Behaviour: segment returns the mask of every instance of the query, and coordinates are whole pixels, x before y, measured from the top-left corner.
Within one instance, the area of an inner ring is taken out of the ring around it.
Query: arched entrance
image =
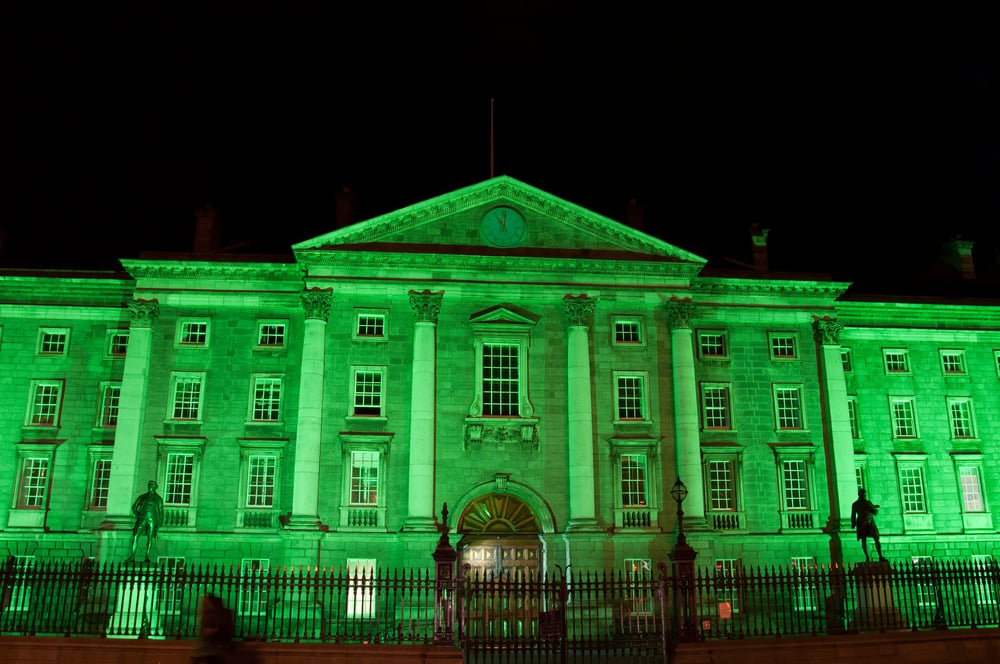
[[[520,498],[506,493],[492,493],[480,497],[468,505],[459,520],[457,530],[462,536],[458,546],[460,553],[460,564],[467,564],[471,568],[469,574],[482,579],[497,576],[521,581],[537,579],[542,566],[542,547],[538,535],[541,530],[538,517],[530,506]]]

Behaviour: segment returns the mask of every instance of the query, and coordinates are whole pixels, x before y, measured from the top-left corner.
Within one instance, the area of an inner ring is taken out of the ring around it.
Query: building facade
[[[289,257],[153,256],[122,260],[122,273],[2,272],[0,284],[0,550],[26,562],[42,558],[123,560],[131,550],[133,502],[153,479],[164,502],[164,521],[150,554],[164,566],[210,563],[261,569],[306,565],[358,569],[427,567],[441,527],[450,529],[464,563],[476,570],[531,574],[558,568],[646,570],[667,559],[676,539],[678,509],[670,490],[679,477],[687,488],[683,528],[701,566],[727,570],[742,565],[814,565],[863,559],[848,517],[859,486],[878,504],[883,550],[890,559],[995,557],[1000,550],[993,510],[1000,505],[1000,307],[996,300],[853,296],[849,283],[762,271],[724,272],[706,269],[705,259],[507,177],[500,177],[294,245]]]

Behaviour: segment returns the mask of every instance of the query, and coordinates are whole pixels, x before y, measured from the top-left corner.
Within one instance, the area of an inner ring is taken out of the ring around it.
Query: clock
[[[491,208],[484,216],[480,225],[480,233],[485,242],[491,246],[503,248],[513,247],[521,244],[526,235],[526,223],[522,214],[513,208],[504,206]]]

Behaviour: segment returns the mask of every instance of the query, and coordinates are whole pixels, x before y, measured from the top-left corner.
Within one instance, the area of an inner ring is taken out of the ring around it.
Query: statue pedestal
[[[894,575],[889,562],[866,562],[857,564],[854,569],[854,579],[857,601],[857,607],[854,612],[853,627],[859,631],[880,631],[906,629],[906,624],[900,611],[896,605],[893,585]]]
[[[156,582],[153,577],[157,568],[148,564],[131,562],[122,566],[122,581],[118,582],[115,604],[115,610],[107,629],[107,638],[163,638],[154,636],[159,630],[158,591]]]

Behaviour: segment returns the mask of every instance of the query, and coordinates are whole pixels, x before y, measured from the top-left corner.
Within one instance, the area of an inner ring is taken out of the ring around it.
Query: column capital
[[[300,293],[301,303],[306,319],[318,319],[325,322],[328,320],[332,299],[332,289],[328,289],[312,288]]]
[[[440,310],[444,291],[433,292],[426,289],[422,291],[411,290],[408,292],[410,304],[416,315],[417,322],[430,322],[436,324]]]
[[[665,305],[667,316],[667,324],[670,329],[691,329],[694,312],[694,306],[690,298],[682,298],[672,297]]]
[[[567,294],[563,300],[563,310],[569,320],[570,326],[575,326],[592,327],[594,320],[594,315],[597,298],[591,299],[585,293],[577,296]]]
[[[821,317],[813,316],[813,321],[814,335],[817,342],[823,345],[840,345],[839,336],[844,326],[835,319],[828,316]]]
[[[127,303],[131,324],[136,327],[152,327],[159,313],[159,302],[155,299],[145,300],[137,298]]]

